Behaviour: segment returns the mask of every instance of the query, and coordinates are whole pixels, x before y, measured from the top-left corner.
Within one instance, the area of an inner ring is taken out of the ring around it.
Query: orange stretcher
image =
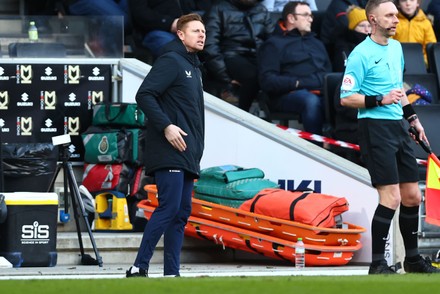
[[[296,243],[298,237],[302,237],[305,244],[327,246],[357,246],[360,242],[361,234],[367,230],[365,228],[348,223],[343,224],[345,228],[329,228],[312,226],[297,222],[288,220],[280,219],[250,212],[194,198],[192,200],[192,209],[191,216],[202,218],[231,226],[248,230]],[[157,196],[157,189],[155,185],[147,185],[143,188],[147,191],[148,198],[142,201],[143,205],[147,205],[155,207],[158,205]]]
[[[295,242],[290,241],[266,235],[246,229],[239,228],[229,225],[194,216],[190,216],[185,227],[185,235],[193,237],[212,241],[224,248],[228,247],[266,256],[272,258],[295,262]],[[328,246],[305,244],[305,256],[306,266],[332,266],[345,265],[351,260],[354,253],[362,247],[360,242],[353,246]],[[148,205],[146,200],[142,200],[137,206],[143,210],[146,217],[148,220],[154,211],[155,207]]]

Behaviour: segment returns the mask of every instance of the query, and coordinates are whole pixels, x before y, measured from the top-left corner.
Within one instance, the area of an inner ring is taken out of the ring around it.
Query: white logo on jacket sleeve
[[[189,71],[185,70],[186,77],[188,78],[192,78],[192,74],[191,71]]]
[[[342,81],[342,85],[341,89],[344,91],[348,91],[352,90],[355,85],[355,81],[354,77],[349,74],[345,74]]]

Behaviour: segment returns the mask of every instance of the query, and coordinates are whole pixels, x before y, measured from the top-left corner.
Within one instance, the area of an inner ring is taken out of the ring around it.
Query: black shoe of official
[[[375,262],[370,264],[369,272],[368,273],[369,275],[376,274],[397,274],[393,266],[388,266],[386,260],[382,260],[379,262]]]
[[[425,257],[425,259],[424,260],[421,256],[418,261],[414,262],[409,262],[405,260],[404,263],[404,268],[405,272],[410,273],[440,273],[440,269],[436,267],[433,266],[431,261],[429,257]]]
[[[138,272],[133,273],[131,272],[132,268],[131,266],[126,272],[126,276],[127,278],[138,277],[148,277],[148,272],[145,270],[140,268]]]

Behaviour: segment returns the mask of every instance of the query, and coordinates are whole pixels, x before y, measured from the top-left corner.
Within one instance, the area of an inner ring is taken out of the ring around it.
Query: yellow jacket
[[[393,38],[401,42],[414,42],[421,43],[423,47],[425,62],[427,64],[426,44],[437,41],[433,28],[431,21],[427,18],[424,12],[420,8],[415,17],[410,20],[408,20],[400,11],[398,15],[399,23],[397,26],[396,34]]]

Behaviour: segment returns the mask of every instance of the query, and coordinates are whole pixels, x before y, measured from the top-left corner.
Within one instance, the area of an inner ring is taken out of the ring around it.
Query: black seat
[[[44,57],[51,58],[59,57],[61,58],[66,57],[66,49],[64,44],[58,43],[44,43],[41,42],[37,43],[10,43],[8,47],[8,52],[10,57],[19,57],[40,58]]]
[[[280,125],[282,125],[288,127],[289,125],[289,121],[298,121],[300,120],[300,116],[301,115],[287,112],[273,111],[271,111],[269,107],[269,99],[270,99],[268,95],[262,91],[260,91],[258,95],[258,104],[261,110],[262,112],[263,110],[264,119],[269,122],[273,122],[278,121]]]
[[[414,105],[413,107],[419,118],[423,126],[433,152],[436,155],[440,154],[440,134],[438,130],[440,123],[440,104],[433,104],[429,105]],[[412,146],[414,151],[417,158],[422,159],[427,159],[428,155],[427,152],[422,149],[422,147],[418,145],[414,142],[412,142]]]
[[[437,75],[433,73],[417,74],[406,74],[405,72],[404,77],[404,82],[408,84],[410,86],[414,86],[415,84],[419,84],[427,89],[432,95],[432,100],[433,98],[432,104],[437,104],[439,103],[438,96],[439,90],[438,77]]]
[[[428,62],[428,71],[432,73],[437,74],[437,76],[440,71],[440,44],[440,43],[428,43],[426,46],[426,50]],[[435,61],[439,61],[439,62],[437,62]]]
[[[326,123],[328,123],[332,129],[335,125],[335,116],[334,99],[336,91],[338,86],[340,87],[343,75],[343,72],[333,72],[331,73],[327,73],[324,77],[324,91],[323,95],[324,99],[325,113]]]
[[[405,63],[405,73],[410,74],[420,74],[427,73],[426,65],[424,59],[423,48],[420,43],[407,43],[403,42],[402,45],[403,52]]]

